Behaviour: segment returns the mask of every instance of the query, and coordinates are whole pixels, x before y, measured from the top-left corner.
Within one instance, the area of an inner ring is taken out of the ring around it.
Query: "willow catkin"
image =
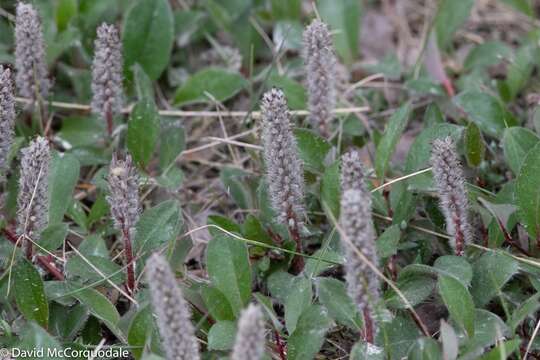
[[[41,231],[46,227],[48,222],[49,188],[48,183],[50,160],[51,158],[48,141],[42,137],[38,137],[27,146],[21,150],[20,178],[19,179],[19,190],[17,202],[18,209],[17,214],[17,227],[18,235],[23,237],[23,242],[26,242],[27,255],[31,256],[32,250],[32,245],[28,237],[34,241],[39,240]]]
[[[299,157],[296,140],[293,134],[285,95],[281,90],[274,88],[264,94],[261,102],[262,118],[262,132],[263,154],[266,166],[266,180],[268,184],[271,203],[278,216],[278,222],[295,227],[302,223],[304,216],[304,190],[303,165]]]
[[[121,112],[122,108],[122,98],[123,94],[122,87],[122,73],[123,69],[122,48],[118,31],[114,25],[109,25],[104,23],[97,28],[97,36],[94,45],[94,57],[92,65],[92,80],[91,87],[93,96],[92,97],[91,108],[93,113],[105,119]]]
[[[333,48],[331,35],[326,24],[316,18],[305,30],[303,36],[303,56],[306,69],[308,97],[308,107],[310,114],[309,118],[313,126],[317,128],[323,136],[327,136],[329,131],[329,124],[332,119],[332,112],[335,106],[336,90],[336,61]]]
[[[8,156],[14,139],[15,111],[15,104],[13,90],[13,82],[10,69],[0,66],[0,184],[5,180],[6,171],[9,169]]]
[[[361,185],[360,188],[351,188],[343,191],[341,201],[340,222],[344,235],[348,241],[342,240],[346,261],[345,265],[347,286],[348,294],[353,300],[360,312],[369,315],[371,322],[373,306],[380,300],[380,280],[376,273],[357,254],[355,249],[361,252],[369,262],[376,266],[378,265],[378,259],[375,246],[375,232],[373,226],[371,215],[371,200],[370,193],[365,189],[365,185]]]
[[[440,200],[441,207],[446,221],[447,232],[452,236],[451,245],[458,256],[463,254],[465,245],[472,243],[472,234],[468,210],[469,207],[465,185],[465,179],[462,166],[459,159],[454,142],[450,136],[443,139],[437,139],[433,142],[431,160],[434,181]]]
[[[231,360],[261,360],[264,354],[265,344],[265,337],[264,320],[262,312],[259,306],[252,304],[250,304],[242,313],[238,323],[238,328],[232,354]]]
[[[343,192],[350,189],[356,189],[365,190],[364,174],[365,172],[362,164],[361,157],[359,151],[355,149],[351,149],[342,155],[341,160],[341,188]]]
[[[149,286],[152,306],[157,316],[157,322],[160,334],[162,338],[167,360],[196,360],[200,359],[199,348],[195,334],[195,329],[191,322],[191,312],[188,304],[184,298],[181,290],[178,286],[174,276],[166,260],[161,255],[155,254],[149,258],[147,265],[147,272],[146,276]]]
[[[15,29],[15,64],[17,72],[16,77],[16,83],[19,95],[34,101],[47,98],[51,86],[48,76],[45,48],[41,23],[37,12],[32,5],[20,2],[17,6],[16,10]]]

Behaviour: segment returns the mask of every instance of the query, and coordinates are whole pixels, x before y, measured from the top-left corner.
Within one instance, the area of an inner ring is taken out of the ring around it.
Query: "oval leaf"
[[[23,258],[20,263],[15,266],[12,271],[13,281],[13,290],[17,306],[26,319],[35,321],[42,326],[46,328],[48,324],[49,310],[48,303],[45,294],[43,282],[39,274],[32,264]]]

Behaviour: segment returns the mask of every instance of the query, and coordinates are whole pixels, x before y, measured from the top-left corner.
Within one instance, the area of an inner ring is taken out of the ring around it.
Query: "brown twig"
[[[288,222],[288,226],[291,237],[296,243],[296,247],[295,251],[298,253],[302,253],[302,240],[299,231],[298,227],[298,223],[295,216],[291,210],[288,217],[289,221]],[[296,275],[302,272],[304,268],[305,264],[303,256],[295,255],[292,261],[291,268],[291,272]]]
[[[513,239],[503,224],[501,220],[497,217],[496,218],[497,222],[502,232],[506,242],[509,244],[525,256],[532,257],[532,255],[526,250],[520,247]]]
[[[130,234],[129,230],[123,225],[123,237],[126,257],[127,265],[126,271],[127,273],[127,279],[126,288],[129,295],[133,295],[136,288],[135,273],[135,263],[133,257],[133,253]]]
[[[37,256],[37,261],[40,266],[46,270],[58,280],[60,281],[64,281],[64,276],[56,267],[52,261],[52,257],[50,255],[48,256]]]
[[[363,336],[365,341],[369,343],[373,344],[374,340],[373,323],[370,312],[368,306],[365,306],[363,310],[364,323],[364,327]]]
[[[276,340],[276,346],[281,360],[286,360],[285,350],[285,346],[282,341],[279,333],[278,330],[274,330],[274,332]]]

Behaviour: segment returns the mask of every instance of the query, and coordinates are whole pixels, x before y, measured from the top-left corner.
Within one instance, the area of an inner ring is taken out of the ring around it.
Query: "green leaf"
[[[20,356],[21,358],[55,360],[62,360],[65,358],[58,356],[56,357],[48,355],[48,349],[51,349],[51,355],[54,354],[53,349],[61,350],[62,348],[58,341],[48,334],[46,330],[34,323],[29,323],[23,333],[21,342],[16,346],[21,352],[26,351],[30,352],[36,350],[43,349],[43,356],[30,357],[32,356]]]
[[[208,350],[220,350],[224,351],[232,349],[234,343],[236,331],[236,326],[234,322],[230,321],[219,321],[212,326],[208,334]]]
[[[455,31],[466,21],[474,4],[474,0],[462,0],[458,1],[452,0],[441,0],[434,23],[437,36],[438,43],[441,48],[446,48],[449,44]]]
[[[384,348],[379,347],[373,344],[368,343],[361,340],[356,343],[353,347],[351,351],[349,360],[386,360]]]
[[[323,176],[321,180],[321,201],[327,206],[323,208],[326,212],[328,210],[331,212],[335,219],[339,219],[340,207],[340,162],[336,161],[330,166],[325,169]]]
[[[232,196],[236,204],[241,208],[245,209],[252,208],[253,203],[251,191],[249,184],[246,179],[250,174],[240,169],[231,167],[224,167],[220,173],[220,178],[228,194]]]
[[[379,237],[376,242],[377,252],[380,258],[384,259],[394,255],[397,253],[397,246],[399,242],[401,235],[401,230],[399,224],[394,224],[386,229]]]
[[[312,295],[312,285],[310,280],[302,276],[299,276],[294,278],[291,288],[290,288],[284,303],[285,309],[285,322],[289,333],[292,334],[296,328],[298,320],[305,309],[311,305]]]
[[[497,64],[511,56],[512,50],[504,43],[497,41],[487,41],[473,48],[466,57],[464,64],[465,69],[469,70],[475,68],[483,68]]]
[[[439,292],[445,304],[449,311],[451,317],[459,324],[464,327],[470,337],[474,336],[474,323],[475,309],[473,300],[467,288],[457,279],[451,276],[440,275],[438,281]]]
[[[73,279],[78,278],[85,283],[91,283],[94,285],[102,284],[100,285],[110,286],[108,281],[94,269],[98,269],[109,280],[116,284],[121,284],[124,280],[124,273],[119,265],[106,258],[91,255],[89,256],[85,256],[86,260],[92,264],[91,266],[79,256],[72,256],[67,262],[65,266],[66,275]]]
[[[64,153],[62,154],[54,153],[50,169],[49,178],[49,225],[52,225],[61,222],[68,207],[72,200],[72,194],[79,177],[80,165],[78,160],[73,155]]]
[[[48,324],[49,309],[47,300],[45,294],[43,282],[39,274],[32,264],[25,259],[21,259],[21,261],[13,268],[12,272],[13,280],[12,285],[16,303],[19,310],[27,320],[33,320],[42,326],[46,328]]]
[[[161,74],[168,64],[173,43],[174,31],[174,21],[171,9],[168,0],[138,0],[131,6],[126,15],[123,24],[122,36],[124,63],[125,72],[129,74],[133,64],[139,63],[151,80],[156,80]]]
[[[398,109],[390,118],[384,133],[378,144],[376,151],[376,155],[375,168],[377,176],[382,179],[385,175],[388,164],[395,150],[395,148],[408,122],[410,110],[409,104],[405,104]]]
[[[200,71],[189,78],[184,85],[177,90],[174,97],[174,103],[177,105],[182,105],[194,103],[211,103],[215,100],[219,102],[222,102],[232,97],[248,85],[247,81],[241,74],[224,69],[216,68],[209,68]]]
[[[163,202],[156,206],[145,211],[140,218],[136,226],[136,234],[133,244],[133,248],[139,263],[144,264],[145,260],[154,251],[167,245],[176,238],[182,224],[182,218],[180,204],[175,200],[169,200]]]
[[[406,359],[408,351],[421,335],[418,329],[418,327],[411,318],[403,315],[398,315],[388,322],[381,322],[382,331],[384,336],[384,348],[387,356],[386,359]]]
[[[354,330],[360,330],[362,327],[362,321],[355,305],[350,297],[348,296],[345,284],[341,281],[331,278],[318,278],[317,281],[319,301],[328,309],[329,315],[338,322]]]
[[[521,127],[512,127],[505,129],[502,141],[505,159],[508,165],[513,170],[514,174],[518,174],[527,153],[537,144],[540,139],[535,133],[528,129]]]
[[[271,0],[271,4],[272,14],[275,19],[288,19],[295,20],[300,18],[301,12],[301,4],[302,4],[301,0],[290,0],[286,1],[280,0]]]
[[[68,307],[52,302],[50,305],[50,317],[49,330],[51,334],[67,340],[72,340],[86,323],[89,315],[88,310],[84,305],[78,304],[72,307]]]
[[[519,266],[517,262],[510,257],[500,253],[487,252],[480,257],[473,265],[473,277],[471,289],[471,293],[478,307],[483,306],[489,302],[499,292],[502,287],[512,276],[518,272]]]
[[[356,58],[358,51],[358,38],[361,14],[360,2],[353,0],[342,0],[338,1],[330,0],[317,0],[317,9],[323,21],[328,24],[331,29],[334,33],[334,45],[337,52],[345,63],[350,63]]]
[[[208,310],[210,314],[214,319],[219,321],[230,320],[234,320],[235,318],[234,314],[228,300],[222,292],[216,288],[208,286],[202,288],[201,295]]]
[[[517,177],[516,188],[516,203],[519,209],[518,212],[522,223],[531,237],[536,240],[540,235],[540,188],[538,185],[538,174],[540,174],[540,142],[530,150],[524,159]]]
[[[293,110],[300,110],[306,108],[307,96],[305,88],[300,83],[285,76],[280,76],[272,73],[268,80],[268,87],[277,87],[283,90],[286,97],[289,108]]]
[[[457,95],[454,99],[454,103],[467,114],[470,119],[483,131],[489,135],[495,137],[501,137],[506,127],[516,126],[516,120],[503,106],[496,98],[486,93],[475,90],[469,90]]]
[[[154,342],[158,336],[152,313],[152,308],[148,305],[142,308],[134,315],[129,327],[127,339],[128,339],[128,343],[132,348],[130,349],[135,359],[140,359],[146,346],[151,342]]]
[[[41,232],[40,238],[39,245],[49,251],[54,251],[60,247],[63,243],[66,236],[68,232],[68,225],[64,223],[58,223],[53,225],[50,225]]]
[[[318,352],[324,341],[325,335],[331,324],[331,321],[325,308],[318,305],[310,305],[302,314],[299,319],[295,330],[288,339],[288,360],[312,360]]]
[[[524,87],[530,79],[535,65],[535,61],[538,56],[538,45],[536,44],[531,45],[527,44],[518,49],[508,68],[505,84],[508,91],[509,96],[508,100],[513,100]]]
[[[447,256],[442,256],[437,259],[434,264],[434,268],[438,270],[439,274],[448,275],[452,276],[462,283],[465,287],[469,286],[472,280],[473,272],[471,265],[463,257],[450,255],[445,255]]]
[[[432,293],[435,286],[435,281],[432,276],[427,276],[423,274],[413,274],[407,275],[402,271],[398,278],[397,285],[399,289],[411,305],[414,306],[422,302]],[[385,293],[385,297],[386,305],[391,308],[403,309],[409,307],[393,289]],[[409,265],[406,269],[413,265]]]
[[[209,242],[207,250],[207,271],[214,286],[222,292],[228,300],[232,308],[235,315],[238,316],[240,312],[247,303],[251,295],[251,272],[247,249],[245,244],[238,240],[222,235],[214,238]]]
[[[153,100],[143,99],[138,102],[133,109],[128,123],[127,138],[127,146],[135,161],[140,164],[145,165],[149,162],[153,153],[158,139],[160,127],[159,122],[159,115]]]
[[[509,340],[502,342],[492,349],[486,354],[479,358],[479,360],[497,360],[506,359],[510,357],[515,351],[519,349],[521,343],[521,339],[516,339],[512,340]]]
[[[485,348],[489,347],[510,337],[511,334],[508,328],[502,320],[496,315],[488,311],[480,309],[476,309],[475,314],[475,336],[460,347],[460,359],[477,359],[479,354],[483,353]]]
[[[300,157],[303,162],[306,169],[312,171],[319,172],[323,172],[325,167],[324,164],[324,160],[331,147],[331,146],[326,140],[307,129],[296,129],[294,133],[296,137]]]
[[[83,288],[79,289],[72,285],[70,287],[73,289],[72,296],[79,300],[81,304],[87,306],[91,314],[105,323],[106,326],[117,336],[124,341],[124,336],[117,326],[120,316],[114,305],[103,295],[99,292],[90,288]]]
[[[523,322],[527,317],[533,314],[540,308],[540,304],[539,300],[540,296],[540,293],[536,293],[528,299],[521,304],[517,309],[515,309],[511,315],[510,319],[507,320],[507,324],[512,331],[515,331],[519,324]]]
[[[153,83],[139,63],[135,63],[132,67],[134,78],[135,84],[135,88],[138,100],[148,100],[153,101],[154,97]]]
[[[162,126],[162,130],[160,138],[160,144],[159,155],[160,167],[163,169],[172,164],[178,156],[185,148],[185,135],[184,128],[176,124],[167,124]]]
[[[60,0],[57,6],[56,13],[56,21],[58,29],[61,32],[66,29],[71,19],[77,15],[78,7],[77,0]]]
[[[438,342],[431,338],[423,337],[418,339],[411,349],[406,359],[415,360],[437,360],[442,359],[442,355],[440,347]]]
[[[472,122],[468,124],[466,129],[464,138],[465,146],[465,154],[469,165],[474,167],[480,165],[481,161],[483,160],[485,151],[485,147],[481,132],[477,125]]]

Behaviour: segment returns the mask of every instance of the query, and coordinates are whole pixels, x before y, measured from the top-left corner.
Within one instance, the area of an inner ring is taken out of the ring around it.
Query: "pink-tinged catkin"
[[[457,153],[455,144],[451,137],[447,137],[443,139],[436,139],[433,143],[431,161],[434,181],[440,200],[441,207],[446,221],[447,232],[452,236],[450,243],[457,256],[461,256],[464,252],[464,247],[472,242],[472,233],[468,211],[469,207],[465,185],[465,179],[463,169]]]
[[[356,189],[365,191],[366,188],[364,178],[365,171],[361,161],[361,157],[359,151],[355,149],[351,149],[342,155],[341,160],[341,188],[343,192],[350,189]]]
[[[309,118],[313,126],[317,128],[323,136],[328,136],[329,132],[329,126],[332,119],[332,112],[335,106],[336,90],[336,60],[333,48],[331,35],[326,24],[316,18],[305,30],[303,36],[303,56],[306,69],[308,97],[308,106],[310,114]]]
[[[231,360],[261,360],[264,354],[265,342],[265,326],[263,314],[259,306],[252,304],[250,304],[242,313],[238,323],[238,328],[231,358]]]
[[[117,154],[114,153],[109,170],[108,181],[110,195],[106,197],[111,209],[111,214],[114,222],[115,228],[121,232],[123,240],[127,265],[127,289],[132,294],[136,288],[135,271],[135,264],[133,253],[132,245],[136,231],[135,227],[139,219],[139,215],[141,211],[140,202],[138,191],[138,183],[139,177],[130,155],[126,155],[125,160],[119,160]]]
[[[15,64],[17,72],[16,77],[16,84],[20,95],[33,101],[47,99],[51,85],[48,75],[46,59],[45,46],[40,19],[38,14],[32,5],[20,2],[17,6],[16,10],[15,31]]]
[[[148,259],[146,276],[149,286],[152,306],[157,316],[157,323],[163,342],[163,348],[165,351],[167,360],[196,360],[200,359],[198,343],[195,334],[195,329],[191,322],[191,312],[189,306],[176,282],[175,278],[166,260],[161,255],[155,254]]]
[[[268,186],[268,191],[273,209],[277,212],[277,221],[288,226],[289,232],[296,245],[296,252],[302,253],[302,242],[300,234],[300,229],[305,219],[303,165],[299,157],[296,140],[293,133],[286,99],[284,94],[281,90],[274,88],[264,94],[261,102],[262,118],[262,132],[263,154],[266,166],[266,179]],[[296,254],[291,265],[293,273],[300,273],[304,267],[304,261],[302,256]]]
[[[92,65],[92,81],[91,86],[93,95],[91,105],[92,112],[107,121],[108,131],[112,133],[112,117],[121,112],[123,100],[122,81],[123,60],[122,55],[122,47],[118,31],[115,26],[104,23],[97,30],[97,35],[94,46],[94,57]]]
[[[364,314],[365,330],[365,339],[371,343],[376,332],[373,321],[373,309],[380,299],[380,282],[379,278],[372,268],[359,257],[355,250],[360,251],[368,261],[377,267],[379,262],[375,246],[375,235],[371,215],[371,197],[369,192],[365,190],[365,184],[359,188],[353,188],[343,191],[341,202],[340,222],[344,235],[348,241],[342,239],[342,246],[344,250],[346,260],[345,267],[348,294],[353,300],[360,312]]]
[[[262,133],[263,153],[266,166],[266,179],[268,184],[271,203],[278,216],[278,222],[288,225],[298,226],[304,220],[304,190],[303,165],[299,157],[296,140],[293,134],[287,103],[284,93],[278,89],[274,88],[264,94],[261,103],[262,115]]]
[[[35,242],[39,239],[41,231],[47,226],[48,218],[49,189],[48,185],[49,169],[51,156],[48,142],[45,138],[37,137],[29,146],[21,150],[20,178],[19,179],[19,190],[17,202],[18,207],[17,216],[17,229],[18,235],[22,237],[28,258],[32,258],[32,243],[29,239]]]
[[[9,169],[8,156],[14,139],[15,111],[15,105],[13,89],[13,82],[10,68],[0,67],[0,184],[5,180],[6,171]]]

